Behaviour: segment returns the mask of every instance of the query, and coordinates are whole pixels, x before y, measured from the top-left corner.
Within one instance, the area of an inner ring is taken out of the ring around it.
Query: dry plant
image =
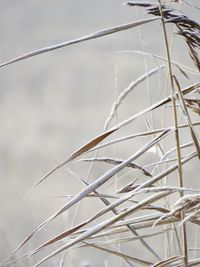
[[[182,2],[180,1],[168,1],[168,6],[160,1],[149,2],[145,1],[127,1],[128,8],[142,7],[151,16],[150,18],[121,25],[99,31],[76,39],[40,49],[21,56],[1,64],[1,67],[47,52],[67,46],[123,31],[146,24],[157,23],[163,29],[163,37],[165,45],[166,57],[142,51],[131,51],[143,56],[159,60],[162,64],[145,73],[121,92],[114,103],[105,125],[105,131],[77,150],[45,175],[33,186],[32,190],[60,168],[76,160],[77,164],[83,162],[91,164],[90,169],[95,168],[96,164],[108,164],[108,170],[94,181],[90,183],[79,177],[84,186],[83,190],[74,195],[61,196],[66,199],[65,204],[30,233],[9,256],[1,262],[1,266],[11,266],[16,265],[20,266],[21,262],[28,260],[41,252],[45,253],[46,249],[52,246],[52,250],[36,262],[34,266],[40,266],[62,252],[67,253],[68,250],[86,247],[104,252],[121,258],[126,266],[174,266],[200,266],[200,259],[196,254],[191,254],[189,241],[193,226],[200,226],[200,189],[185,186],[186,175],[184,167],[186,163],[193,164],[196,157],[198,169],[199,168],[200,146],[199,148],[200,102],[198,96],[200,88],[199,74],[200,70],[200,60],[198,55],[200,47],[200,24],[174,8],[178,5],[171,2]],[[169,83],[167,96],[155,103],[111,127],[110,126],[125,98],[140,84],[144,85],[144,82],[154,75],[163,75]],[[97,211],[90,217],[64,230],[59,234],[51,238],[36,248],[24,254],[20,254],[20,249],[30,242],[34,236],[39,234],[46,226],[85,198],[91,201],[95,198],[104,204],[103,208]],[[187,45],[189,54],[194,64],[194,68],[184,65],[172,60],[169,44],[170,40],[167,30],[168,24],[174,24],[176,28],[176,35],[180,36]],[[115,144],[121,145],[137,138],[148,140],[137,152],[131,144],[128,158],[119,158],[115,156],[98,156],[98,153],[104,153],[104,148],[111,148]],[[147,131],[134,133],[116,138],[114,134],[125,126],[130,125],[138,118],[145,118],[148,127]],[[155,111],[164,116],[166,109],[172,113],[171,125],[153,129],[147,115],[154,117]],[[101,186],[107,184],[115,179],[120,181],[130,170],[132,181],[124,184],[121,188],[117,188],[110,193],[101,191]],[[116,245],[131,242],[140,242],[143,249],[141,255],[135,255],[134,250],[131,255]],[[162,234],[162,252],[157,252],[158,248],[149,243],[147,239],[155,237]],[[190,135],[190,143],[182,143],[181,138],[187,130]],[[171,185],[166,181],[172,176],[177,185]],[[153,152],[157,155],[149,165],[148,159]],[[181,87],[181,81],[184,77],[189,84]],[[64,260],[62,255],[60,263],[54,266],[64,266]],[[184,125],[180,121],[180,115],[185,119]],[[197,78],[197,82],[192,82],[191,76]],[[95,151],[92,157],[85,157]],[[104,141],[108,137],[112,138],[108,142]],[[141,233],[140,229],[147,230]]]

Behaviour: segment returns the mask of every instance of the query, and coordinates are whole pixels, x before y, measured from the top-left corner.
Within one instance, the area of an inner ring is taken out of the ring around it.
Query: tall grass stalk
[[[179,183],[180,187],[184,187],[183,178],[182,166],[181,159],[180,142],[178,124],[177,111],[175,94],[175,90],[173,76],[169,47],[167,33],[162,9],[162,5],[161,0],[158,0],[161,17],[163,31],[165,44],[166,51],[168,63],[168,66],[170,81],[172,92],[172,101],[173,111],[174,123],[175,131],[176,149],[178,165]],[[189,266],[188,265],[188,251],[187,240],[186,225],[182,223],[183,246],[184,250],[184,261],[185,267]],[[183,221],[185,218],[184,211],[182,211],[181,214],[181,220]],[[183,197],[184,195],[183,191],[180,192],[180,197]]]

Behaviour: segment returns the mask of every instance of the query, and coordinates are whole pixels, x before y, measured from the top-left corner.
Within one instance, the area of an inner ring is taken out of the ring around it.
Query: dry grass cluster
[[[141,7],[151,16],[150,18],[121,25],[48,47],[40,49],[1,64],[1,67],[50,51],[96,38],[148,24],[155,23],[159,24],[163,31],[163,39],[165,44],[166,58],[143,51],[136,51],[146,57],[155,58],[163,64],[145,73],[124,90],[115,101],[105,124],[105,131],[77,150],[61,163],[51,170],[34,185],[33,189],[38,186],[52,174],[72,161],[83,162],[90,165],[90,170],[101,164],[108,169],[91,183],[79,176],[79,178],[84,185],[84,189],[73,196],[67,196],[67,201],[60,209],[36,228],[7,258],[2,261],[1,266],[20,266],[21,262],[27,261],[34,256],[43,252],[43,257],[36,262],[34,266],[41,266],[57,255],[62,255],[60,261],[54,266],[64,266],[64,259],[70,249],[77,249],[83,247],[88,247],[96,251],[100,250],[122,259],[122,266],[172,266],[200,266],[200,258],[195,254],[191,254],[189,242],[192,227],[200,224],[200,189],[185,186],[186,175],[184,167],[187,162],[193,163],[196,159],[198,169],[200,154],[199,132],[200,98],[199,100],[200,84],[199,78],[200,66],[199,52],[200,46],[200,24],[177,10],[177,4],[168,3],[163,5],[160,0],[153,3],[144,1],[128,1],[127,5],[131,8]],[[45,228],[48,224],[85,199],[92,201],[97,198],[104,206],[90,217],[72,226],[41,244],[40,246],[22,255],[19,251]],[[166,97],[111,127],[113,120],[117,115],[119,108],[137,85],[142,84],[154,75],[164,75],[163,90],[166,86]],[[179,35],[188,47],[188,52],[193,62],[193,68],[174,61],[171,57],[170,38],[166,31],[169,24],[174,24],[176,28],[175,33]],[[143,138],[145,144],[136,151],[132,145],[130,145],[129,157],[124,159],[104,154],[105,149],[111,148],[117,144],[122,145],[137,138]],[[126,126],[131,126],[137,118],[145,118],[148,130],[118,137],[114,135]],[[143,249],[141,255],[130,254],[123,250],[122,244],[134,244],[131,242],[140,242]],[[116,186],[112,192],[103,192],[101,188],[111,182],[118,183],[129,172],[131,176],[131,182],[124,182],[122,187]],[[163,236],[162,252],[157,252],[157,247],[148,243],[148,238],[155,238],[159,235]],[[161,113],[163,128],[153,128],[150,118],[154,118],[155,111]],[[171,125],[165,126],[165,118],[166,110],[172,114]],[[190,142],[182,142],[182,136],[186,131],[189,136]],[[151,154],[156,155],[150,164],[147,160]],[[187,80],[187,86],[181,86],[181,79]],[[174,184],[170,184],[169,176],[174,178]],[[48,247],[52,248],[51,252],[44,253]],[[141,229],[146,229],[146,233],[140,233]],[[185,122],[181,123],[181,115]],[[196,250],[199,243],[197,237]],[[93,156],[87,157],[91,152]],[[198,82],[192,82],[195,78]],[[109,137],[109,141],[104,140]]]

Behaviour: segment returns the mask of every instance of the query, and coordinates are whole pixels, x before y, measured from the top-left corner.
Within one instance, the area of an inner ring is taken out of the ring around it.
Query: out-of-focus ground
[[[0,142],[0,209],[1,216],[0,227],[0,258],[4,257],[18,245],[21,240],[40,223],[59,208],[66,200],[54,198],[59,195],[77,193],[82,187],[81,183],[71,175],[64,168],[51,177],[37,188],[22,202],[23,197],[35,182],[39,180],[43,175],[76,149],[103,131],[105,121],[108,116],[115,97],[134,80],[145,72],[144,57],[131,53],[112,54],[113,52],[125,50],[143,50],[165,56],[161,28],[157,21],[147,25],[109,36],[53,51],[0,69],[0,119],[1,123]],[[144,10],[124,6],[122,1],[93,1],[12,1],[8,0],[0,2],[0,63],[30,51],[91,33],[106,28],[141,19],[146,17]],[[94,250],[79,249],[67,259],[67,266],[80,266],[88,261],[93,266],[104,266],[107,259],[112,267],[119,260]],[[129,96],[118,113],[119,122],[149,105],[147,94],[146,83],[140,86]],[[187,50],[179,38],[175,38],[173,58],[182,63],[193,67],[190,58],[182,54]],[[55,226],[48,229],[39,235],[27,249],[33,249],[39,243],[50,235],[63,230],[62,219]],[[158,78],[150,78],[150,89],[153,103],[165,95]],[[137,141],[119,148],[114,148],[120,156],[125,157],[131,154],[142,145],[142,141]],[[88,199],[81,205],[77,219],[86,218],[93,213],[93,205],[104,206],[95,200],[92,207]],[[140,119],[116,136],[147,130],[144,119]],[[74,163],[72,168],[85,178],[88,172],[88,164],[85,168],[84,162],[80,167]],[[181,8],[194,18],[198,19],[198,11],[182,4]],[[147,57],[147,70],[155,67],[157,62]],[[69,227],[72,223],[72,218],[68,213],[63,216],[63,220]],[[159,114],[155,114],[156,129],[163,126]],[[192,175],[194,166],[199,166],[195,163],[187,168],[188,175]],[[92,173],[91,181],[104,171],[99,168],[96,173]],[[174,27],[169,25],[170,35]],[[187,81],[183,79],[183,85],[187,85]],[[133,246],[135,252],[140,249]],[[27,266],[22,264],[18,266]]]

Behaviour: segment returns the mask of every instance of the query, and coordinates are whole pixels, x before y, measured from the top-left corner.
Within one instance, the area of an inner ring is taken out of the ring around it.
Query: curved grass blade
[[[163,61],[167,62],[167,60],[166,58],[156,54],[150,53],[145,51],[137,50],[120,50],[122,51],[118,51],[111,53],[111,55],[120,54],[129,53],[133,53],[144,56],[149,57]],[[200,74],[196,70],[191,68],[176,61],[173,61],[172,59],[171,63],[178,68],[183,75],[188,79],[189,79],[188,75],[187,75],[183,69],[184,69],[189,72],[193,74]]]
[[[94,39],[108,35],[116,33],[122,31],[132,28],[151,22],[160,19],[158,18],[149,18],[151,19],[146,19],[138,21],[136,21],[121,25],[106,29],[101,30],[97,32],[75,39],[67,41],[50,46],[45,47],[28,53],[15,58],[0,64],[0,68],[10,64],[24,60],[41,54],[52,51],[58,49],[75,44]]]
[[[109,128],[108,127],[108,126],[115,115],[117,111],[117,110],[122,103],[123,101],[130,93],[134,88],[146,79],[150,77],[154,74],[158,72],[158,71],[166,66],[164,63],[163,65],[162,65],[150,70],[149,72],[145,73],[137,79],[130,84],[127,88],[120,93],[117,99],[114,103],[111,110],[110,114],[106,121],[105,125],[105,129]]]
[[[42,182],[48,177],[62,167],[68,163],[86,152],[90,150],[96,146],[103,140],[117,130],[119,129],[117,128],[110,130],[96,137],[80,148],[73,153],[65,160],[51,170],[35,184],[33,187],[35,187],[37,186]]]

